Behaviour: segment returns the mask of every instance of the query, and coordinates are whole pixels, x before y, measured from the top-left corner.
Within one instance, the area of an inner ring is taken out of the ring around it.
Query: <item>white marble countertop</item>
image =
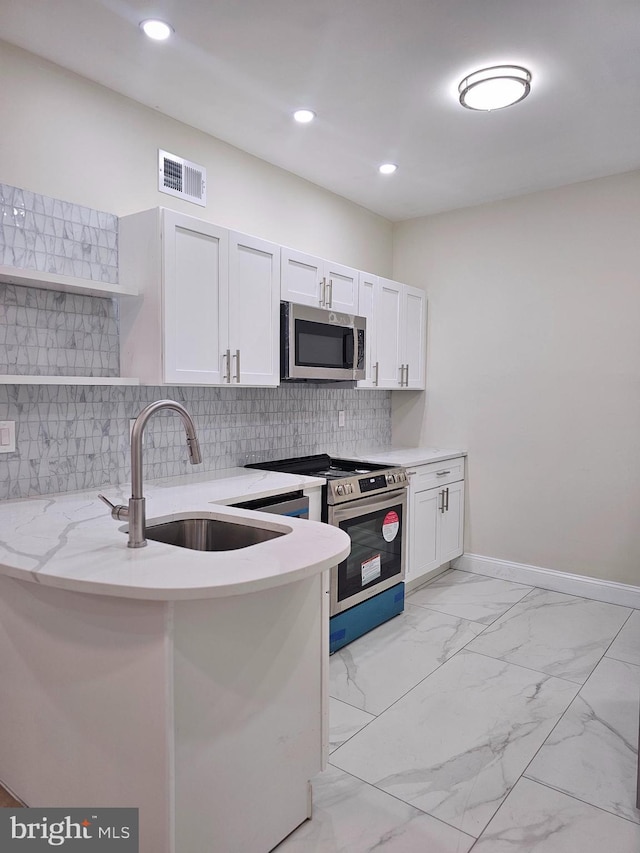
[[[466,450],[454,449],[447,449],[431,447],[397,447],[399,448],[374,449],[370,452],[360,451],[354,458],[363,461],[378,462],[384,464],[399,465],[406,467],[434,462],[440,462],[445,460],[467,455]]]
[[[145,483],[147,523],[178,513],[249,522],[255,526],[284,531],[285,535],[242,549],[223,552],[201,552],[149,540],[146,548],[128,549],[124,523],[113,520],[95,490],[0,502],[0,573],[14,578],[68,590],[136,599],[167,600],[220,597],[252,592],[289,583],[336,565],[350,552],[350,538],[338,528],[312,521],[235,509],[221,504],[259,498],[300,489],[320,489],[324,479],[239,468]],[[115,503],[127,503],[131,487],[127,485],[106,488],[101,491]]]

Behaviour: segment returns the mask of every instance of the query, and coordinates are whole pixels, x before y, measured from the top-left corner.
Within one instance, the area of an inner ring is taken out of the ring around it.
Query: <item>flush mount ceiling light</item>
[[[153,40],[162,41],[168,39],[174,31],[172,27],[165,22],[155,19],[148,19],[141,22],[140,26],[146,35]]]
[[[379,172],[384,175],[389,175],[394,173],[398,168],[396,164],[390,163],[386,163],[379,166]]]
[[[316,116],[315,112],[311,110],[307,109],[299,109],[293,113],[294,120],[300,123],[308,123],[314,120]]]
[[[460,103],[466,108],[474,110],[489,111],[503,108],[514,104],[522,100],[530,93],[531,74],[526,68],[519,66],[504,65],[486,68],[467,75],[460,83],[458,87]]]

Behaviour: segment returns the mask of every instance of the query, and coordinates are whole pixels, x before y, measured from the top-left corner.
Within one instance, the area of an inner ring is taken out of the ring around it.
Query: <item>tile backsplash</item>
[[[0,283],[0,374],[89,376],[110,377],[119,375],[119,352],[117,302],[113,299],[52,291]]]
[[[118,216],[0,183],[0,265],[26,270],[30,269],[114,284],[118,284]]]
[[[391,439],[391,392],[288,385],[273,389],[180,387],[0,385],[0,418],[16,421],[17,452],[0,457],[0,498],[18,498],[130,482],[129,419],[135,417],[148,402],[169,397],[183,403],[195,419],[203,455],[203,464],[195,468],[189,465],[182,424],[177,416],[161,412],[147,423],[143,456],[146,479],[245,465],[247,454],[255,454],[256,460],[323,452],[351,454],[366,448],[389,446]],[[345,427],[338,428],[338,411],[345,411]]]
[[[347,389],[308,385],[287,385],[269,389],[241,388],[0,384],[0,420],[16,421],[16,453],[0,454],[0,499],[21,498],[130,482],[129,424],[148,403],[168,397],[183,402],[196,421],[204,461],[196,470],[188,463],[181,419],[162,412],[147,424],[143,456],[146,479],[245,465],[248,454],[257,460],[324,452],[348,455],[363,449],[388,446],[391,441],[391,392]],[[58,292],[0,283],[0,374],[114,377],[119,375],[118,300]],[[117,217],[0,183],[0,265],[51,272],[117,284]],[[338,411],[345,411],[345,427],[338,427]]]

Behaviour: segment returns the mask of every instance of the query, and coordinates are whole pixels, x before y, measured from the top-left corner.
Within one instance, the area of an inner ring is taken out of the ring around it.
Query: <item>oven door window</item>
[[[337,600],[342,601],[366,589],[374,587],[383,581],[402,573],[402,536],[403,506],[399,504],[340,521],[339,527],[350,535],[352,546],[351,553],[338,567]]]
[[[297,319],[295,323],[295,362],[297,366],[306,367],[321,367],[345,369],[352,369],[354,360],[354,342],[353,329],[349,327],[338,326]]]

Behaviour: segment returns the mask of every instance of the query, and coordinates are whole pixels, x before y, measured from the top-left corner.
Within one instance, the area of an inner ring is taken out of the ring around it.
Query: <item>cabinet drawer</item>
[[[465,471],[465,457],[457,457],[446,461],[414,466],[407,466],[407,473],[410,479],[410,488],[415,492],[444,485],[464,479]]]

